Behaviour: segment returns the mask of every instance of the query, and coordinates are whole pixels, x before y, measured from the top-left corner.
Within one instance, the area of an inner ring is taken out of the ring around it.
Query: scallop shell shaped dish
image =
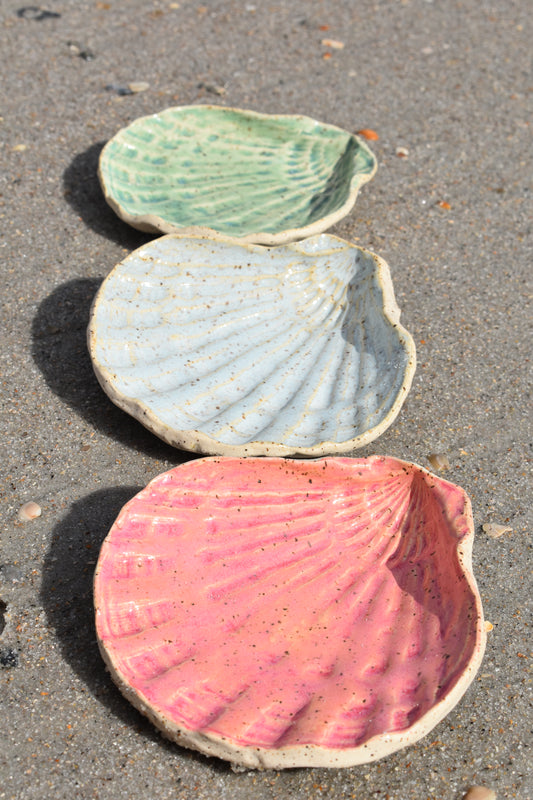
[[[110,273],[97,294],[92,312],[88,336],[93,365],[101,385],[114,402],[171,445],[201,453],[228,455],[314,455],[349,451],[376,438],[396,417],[410,387],[415,363],[414,343],[401,325],[387,266],[379,257],[332,236],[322,235],[294,244],[270,248],[219,238],[168,236],[155,240],[131,254]]]
[[[245,241],[278,245],[324,231],[348,213],[353,206],[360,186],[370,180],[376,169],[375,157],[364,143],[344,130],[301,116],[275,116],[237,109],[212,106],[172,107],[160,113],[138,119],[115,135],[102,150],[99,168],[100,181],[107,201],[119,216],[134,227],[147,231],[205,233],[208,228]]]
[[[462,697],[481,663],[485,642],[481,603],[471,568],[473,525],[469,500],[464,491],[415,465],[390,458],[375,456],[365,459],[336,458],[315,460],[207,458],[186,463],[156,478],[124,507],[101,548],[95,579],[96,626],[100,649],[113,677],[126,697],[177,743],[250,767],[348,766],[378,759],[414,742],[431,730]]]

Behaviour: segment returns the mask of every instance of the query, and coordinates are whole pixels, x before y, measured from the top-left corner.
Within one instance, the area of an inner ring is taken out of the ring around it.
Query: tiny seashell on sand
[[[137,82],[132,82],[128,84],[128,89],[133,93],[138,93],[146,91],[150,88],[150,83],[142,81]]]
[[[429,455],[428,454],[427,458],[432,467],[440,471],[444,471],[450,468],[450,463],[447,455],[443,453],[433,453]]]
[[[496,800],[496,793],[492,790],[486,787],[482,786],[475,786],[470,788],[464,796],[463,800]]]
[[[29,501],[24,504],[19,510],[18,515],[18,519],[23,522],[32,520],[40,516],[41,516],[42,510],[40,506],[34,501]]]
[[[495,523],[486,523],[482,525],[483,531],[491,538],[497,538],[501,537],[504,533],[512,532],[513,529],[509,526],[499,524]]]

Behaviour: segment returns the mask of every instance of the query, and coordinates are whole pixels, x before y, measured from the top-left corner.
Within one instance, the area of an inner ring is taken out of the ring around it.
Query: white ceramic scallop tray
[[[388,267],[379,256],[336,237],[324,233],[293,244],[268,248],[218,236],[168,235],[144,245],[119,263],[104,281],[94,301],[88,331],[88,344],[97,379],[114,402],[171,445],[202,454],[308,456],[347,453],[375,439],[394,421],[407,395],[415,368],[414,341],[400,323]]]

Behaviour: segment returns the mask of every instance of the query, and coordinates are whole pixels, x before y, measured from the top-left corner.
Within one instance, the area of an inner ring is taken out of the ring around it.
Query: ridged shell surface
[[[112,271],[99,290],[92,311],[88,337],[94,369],[104,389],[115,402],[170,444],[205,454],[238,455],[319,455],[332,452],[347,452],[376,438],[395,419],[410,387],[415,363],[413,340],[400,324],[387,265],[377,256],[333,236],[319,235],[295,244],[270,248],[223,239],[168,235],[139,248]]]
[[[190,462],[158,477],[124,507],[102,547],[95,576],[96,626],[101,652],[122,692],[168,736],[183,745],[251,767],[347,766],[377,759],[417,740],[441,720],[464,694],[482,660],[485,638],[481,605],[471,567],[473,528],[469,499],[461,489],[413,464],[376,456],[366,459],[333,458],[316,460],[208,458]]]
[[[325,230],[351,210],[361,185],[370,180],[376,169],[375,157],[364,143],[344,130],[301,116],[278,116],[231,108],[211,106],[174,107],[136,120],[110,140],[100,155],[99,176],[107,201],[121,218],[141,230],[171,232],[196,232],[211,229],[242,240],[271,244],[287,242]]]

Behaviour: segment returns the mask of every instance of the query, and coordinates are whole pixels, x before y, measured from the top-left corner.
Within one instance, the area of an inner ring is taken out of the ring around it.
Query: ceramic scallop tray
[[[367,459],[327,458],[319,460],[206,458],[186,463],[156,478],[123,508],[101,548],[94,581],[97,637],[103,657],[123,694],[171,740],[246,767],[277,768],[302,766],[345,767],[378,759],[417,741],[443,719],[464,694],[481,663],[485,642],[482,608],[471,566],[473,527],[470,502],[463,490],[413,464],[375,455]]]
[[[96,375],[107,394],[119,406],[172,446],[208,455],[284,455],[315,456],[330,453],[346,453],[378,437],[394,420],[409,390],[416,362],[413,340],[399,322],[400,312],[395,302],[387,264],[377,256],[336,237],[323,234],[293,244],[269,248],[229,239],[168,235],[139,248],[111,271],[94,300],[88,332],[88,343]]]
[[[174,107],[136,120],[113,137],[102,150],[99,167],[99,177],[107,201],[120,217],[133,226],[145,231],[204,233],[209,229],[249,242],[276,244],[293,241],[325,230],[351,211],[360,186],[370,180],[376,169],[375,157],[364,143],[355,136],[334,126],[323,124],[304,116],[274,116],[239,109],[211,106]]]

